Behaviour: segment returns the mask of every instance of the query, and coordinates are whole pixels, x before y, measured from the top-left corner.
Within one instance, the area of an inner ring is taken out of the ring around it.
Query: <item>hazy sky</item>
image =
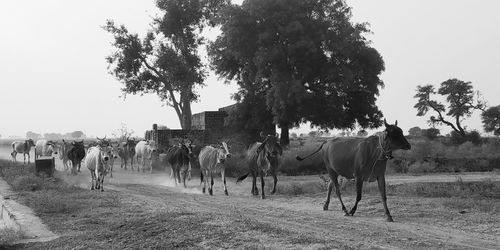
[[[106,19],[112,19],[119,24],[125,24],[130,31],[142,34],[148,29],[151,18],[157,11],[152,0],[108,0],[104,1],[26,0],[24,1],[0,1],[0,118],[0,133],[3,138],[13,135],[25,136],[26,131],[64,133],[82,129],[88,136],[100,136],[109,135],[124,123],[140,136],[155,123],[166,125],[172,128],[180,128],[178,118],[172,108],[164,107],[155,95],[121,97],[121,84],[109,74],[105,58],[113,49],[111,45],[112,37],[101,28]],[[452,77],[472,82],[475,88],[481,92],[490,105],[499,105],[498,95],[500,88],[497,82],[500,69],[500,30],[497,26],[500,22],[500,0],[469,1],[458,0],[422,1],[382,0],[375,1],[359,0],[347,0],[353,8],[354,21],[369,22],[373,33],[367,36],[385,60],[386,70],[381,76],[385,84],[377,103],[391,124],[396,118],[405,132],[412,126],[427,127],[426,118],[416,117],[414,93],[417,85],[428,84],[436,85]],[[230,94],[236,92],[236,86],[224,84],[213,75],[206,79],[207,87],[200,90],[201,101],[192,105],[193,113],[209,110],[232,104]],[[478,111],[465,125],[483,131]],[[300,131],[309,130],[307,126]]]

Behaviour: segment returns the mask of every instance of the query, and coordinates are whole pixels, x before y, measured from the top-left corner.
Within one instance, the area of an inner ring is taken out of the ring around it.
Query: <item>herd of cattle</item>
[[[91,189],[103,190],[104,177],[109,173],[112,178],[114,159],[120,157],[121,161],[120,167],[126,169],[130,161],[130,168],[134,171],[134,158],[137,165],[137,171],[145,171],[147,161],[151,173],[154,156],[162,166],[169,166],[176,185],[182,182],[186,188],[186,178],[190,179],[191,162],[198,161],[200,165],[200,178],[203,185],[202,190],[205,194],[207,183],[210,179],[208,194],[213,195],[214,175],[220,173],[224,187],[224,194],[228,195],[225,176],[226,160],[231,157],[227,141],[212,145],[206,145],[197,153],[193,153],[193,146],[190,141],[180,143],[165,149],[158,149],[153,141],[137,141],[129,138],[121,142],[112,142],[98,137],[95,143],[85,146],[83,140],[70,142],[63,140],[59,142],[44,140],[39,140],[35,143],[30,139],[23,142],[13,142],[11,155],[15,162],[17,153],[23,153],[25,162],[28,155],[28,164],[31,147],[35,146],[35,159],[41,156],[51,156],[58,153],[66,170],[70,168],[73,175],[78,173],[82,164],[91,171]],[[409,150],[411,146],[403,135],[401,128],[397,127],[397,122],[393,125],[387,124],[384,119],[385,127],[385,132],[364,138],[334,138],[321,144],[317,150],[306,157],[295,157],[300,161],[320,152],[330,178],[326,200],[323,209],[327,211],[330,201],[331,193],[334,185],[343,211],[350,216],[354,214],[361,197],[363,181],[377,181],[384,208],[388,221],[393,221],[386,204],[385,177],[386,161],[392,158],[392,151],[400,149]],[[237,179],[239,183],[251,174],[252,178],[252,195],[259,195],[256,180],[260,176],[261,190],[261,197],[265,199],[264,188],[264,178],[268,173],[273,176],[274,181],[271,193],[276,192],[278,162],[283,150],[278,141],[278,135],[271,134],[265,135],[261,133],[262,141],[251,144],[246,151],[246,160],[249,172]],[[357,195],[355,204],[349,212],[342,201],[338,181],[338,176],[342,176],[348,179],[355,179]]]
[[[170,168],[170,176],[175,180],[175,184],[182,183],[186,188],[186,179],[191,179],[191,166],[193,161],[198,161],[200,165],[200,178],[203,185],[203,192],[205,193],[207,183],[210,179],[208,190],[209,194],[213,195],[214,174],[220,174],[224,185],[224,193],[228,196],[225,174],[225,162],[231,155],[227,141],[216,144],[206,145],[199,150],[194,150],[195,146],[189,141],[185,141],[165,149],[158,149],[153,141],[137,140],[128,138],[120,142],[113,142],[109,139],[97,137],[95,142],[85,145],[83,140],[70,142],[64,140],[60,141],[54,141],[42,139],[35,142],[31,139],[13,142],[11,156],[13,161],[17,161],[17,154],[23,153],[25,164],[27,156],[29,165],[31,148],[34,147],[35,155],[35,160],[41,157],[51,157],[58,155],[65,169],[73,174],[79,173],[82,165],[90,170],[91,178],[91,189],[98,189],[103,190],[104,177],[108,174],[113,178],[113,168],[115,159],[121,158],[120,167],[126,170],[129,166],[133,171],[135,162],[135,170],[144,172],[148,169],[152,174],[154,158],[160,166]],[[278,165],[278,156],[282,151],[277,139],[277,135],[263,135],[263,142],[257,142],[251,145],[247,155],[251,163],[250,172],[254,178],[252,192],[258,194],[255,183],[260,172],[261,180],[268,173],[272,173],[274,178],[273,194],[275,192],[277,179],[276,172]]]

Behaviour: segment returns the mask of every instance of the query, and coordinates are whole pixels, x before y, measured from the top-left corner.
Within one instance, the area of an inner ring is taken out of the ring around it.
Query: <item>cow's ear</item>
[[[385,117],[384,120],[384,124],[386,128],[390,125],[387,123]]]
[[[263,132],[262,130],[260,133],[261,134],[259,134],[262,139],[264,139],[266,136]]]

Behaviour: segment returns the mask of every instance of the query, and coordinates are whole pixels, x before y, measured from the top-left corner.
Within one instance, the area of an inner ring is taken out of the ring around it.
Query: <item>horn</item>
[[[384,123],[387,128],[389,125],[386,121],[385,117],[384,119]]]
[[[261,131],[260,134],[259,134],[261,138],[264,138],[265,137],[265,133],[264,135],[263,131]]]
[[[279,136],[279,135],[276,131],[275,136],[277,139]]]
[[[398,122],[396,119],[395,124],[396,127],[398,123]]]
[[[98,137],[95,138],[98,140],[104,140]]]

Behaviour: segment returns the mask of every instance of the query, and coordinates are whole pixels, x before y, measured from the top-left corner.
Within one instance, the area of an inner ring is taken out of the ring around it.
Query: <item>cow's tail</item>
[[[200,175],[200,180],[201,180],[200,184],[203,183],[204,178],[203,171],[204,170],[201,170]]]
[[[312,156],[317,153],[321,150],[323,146],[327,141],[324,141],[319,147],[317,150],[310,154],[304,157],[301,157],[297,155],[296,158],[296,160],[301,161],[302,161]]]
[[[248,173],[242,176],[237,179],[236,183],[238,183],[242,181],[246,178],[248,178],[246,177],[250,174]]]

